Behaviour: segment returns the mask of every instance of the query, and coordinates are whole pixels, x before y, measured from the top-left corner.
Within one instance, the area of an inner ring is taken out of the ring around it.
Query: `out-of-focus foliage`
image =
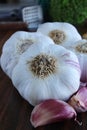
[[[44,11],[46,6],[45,16],[48,15],[47,18],[48,16],[51,21],[56,21],[69,22],[73,24],[80,24],[84,22],[85,20],[86,18],[87,20],[87,0],[40,0],[40,2],[42,5],[43,7],[44,5]],[[46,13],[47,10],[47,15]]]

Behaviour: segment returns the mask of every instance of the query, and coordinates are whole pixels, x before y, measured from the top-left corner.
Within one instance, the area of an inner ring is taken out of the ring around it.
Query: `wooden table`
[[[30,122],[30,118],[31,112],[33,108],[29,103],[22,98],[14,87],[11,81],[2,70],[0,67],[0,130],[34,130],[34,129]],[[35,130],[87,130],[87,112],[79,114],[78,115],[78,120],[83,122],[82,126],[80,126],[75,122],[72,120],[56,123],[35,128],[37,129]],[[1,53],[2,47],[4,43],[15,31],[20,30],[27,30],[26,26],[23,24],[22,26],[18,26],[18,28],[12,27],[12,24],[9,30],[9,27],[6,31],[7,25],[4,29],[4,25],[2,29],[1,27],[0,34],[0,55]]]

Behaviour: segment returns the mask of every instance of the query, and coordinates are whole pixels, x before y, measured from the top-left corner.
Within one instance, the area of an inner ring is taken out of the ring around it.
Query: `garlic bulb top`
[[[40,43],[44,42],[45,45],[47,40],[48,42],[46,43],[50,44],[54,44],[52,40],[46,36],[45,36],[42,34],[38,32],[39,33],[35,32],[29,33],[30,32],[21,31],[17,31],[19,32],[15,32],[5,43],[2,50],[1,61],[1,66],[5,73],[11,78],[13,68],[14,68],[18,61],[21,55],[29,48],[31,44],[36,43],[39,41]]]
[[[42,33],[48,36],[53,39],[53,41],[57,44],[59,44],[66,47],[67,46],[68,46],[76,41],[81,40],[79,39],[83,39],[82,38],[78,31],[72,24],[64,22],[46,22],[48,23],[44,23],[39,26],[37,30],[37,31]]]
[[[85,39],[81,39],[83,40],[80,40],[76,42],[74,42],[76,43],[72,45],[69,49],[71,50],[77,55],[79,62],[81,70],[81,82],[87,82],[87,40]]]
[[[22,96],[31,104],[35,106],[37,104],[44,100],[49,99],[59,99],[64,100],[66,101],[72,94],[78,90],[80,82],[79,83],[80,75],[80,68],[78,60],[75,54],[72,52],[59,45],[53,44],[47,44],[41,43],[43,44],[36,43],[38,44],[34,44],[31,46],[29,48],[20,58],[18,63],[14,69],[12,75],[12,81],[14,85]]]

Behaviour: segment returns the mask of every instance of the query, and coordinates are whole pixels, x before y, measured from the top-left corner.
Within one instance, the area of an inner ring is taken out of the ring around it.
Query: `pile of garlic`
[[[87,78],[86,77],[86,46],[87,40],[83,39],[77,30],[74,26],[68,23],[62,22],[54,22],[52,23],[45,23],[39,26],[36,32],[31,32],[19,31],[13,34],[5,43],[2,49],[2,52],[0,62],[2,70],[7,74],[12,81],[13,84],[23,98],[27,100],[30,104],[34,106],[34,109],[31,114],[31,118],[30,120],[33,126],[35,127],[47,124],[54,122],[60,121],[65,119],[69,119],[74,117],[74,120],[77,121],[76,119],[76,115],[75,108],[72,101],[70,97],[75,93],[79,91],[80,87],[80,82],[82,81],[86,82]],[[44,113],[37,113],[37,109],[41,109]],[[56,107],[60,106],[58,112],[58,108],[56,112],[55,105]],[[56,113],[59,116],[56,116],[54,111],[52,110],[55,109]],[[65,111],[66,112],[62,115],[61,111]],[[45,103],[46,107],[43,107]],[[77,99],[75,103],[76,106]],[[50,102],[52,103],[50,106]]]
[[[55,22],[51,23],[47,22],[49,23],[45,23],[39,26],[40,27],[36,30],[39,32],[43,33],[43,34],[48,36],[49,37],[53,40],[55,44],[58,44],[65,47],[66,48],[74,52],[78,58],[79,64],[80,64],[81,72],[81,82],[87,82],[87,68],[86,70],[87,63],[86,58],[87,60],[87,33],[84,33],[83,36],[80,35],[78,31],[74,26],[69,23],[61,22]]]

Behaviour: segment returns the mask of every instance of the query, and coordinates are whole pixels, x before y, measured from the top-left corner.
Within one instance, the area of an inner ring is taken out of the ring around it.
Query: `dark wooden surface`
[[[2,70],[0,67],[0,130],[34,130],[34,129],[30,122],[30,115],[33,108],[29,103],[22,98],[14,87],[11,81]],[[55,123],[48,125],[42,126],[35,129],[38,130],[87,130],[87,112],[79,114],[78,115],[78,120],[83,122],[82,126],[80,126],[75,122],[72,120],[56,123]],[[1,53],[2,47],[4,43],[15,31],[20,30],[27,30],[26,26],[22,25],[23,26],[19,26],[19,28],[16,28],[10,27],[10,29],[5,29],[0,30],[0,55]],[[79,31],[81,30],[81,33],[85,33],[86,30],[82,28],[82,30],[79,27]],[[6,26],[4,27],[6,28]]]

